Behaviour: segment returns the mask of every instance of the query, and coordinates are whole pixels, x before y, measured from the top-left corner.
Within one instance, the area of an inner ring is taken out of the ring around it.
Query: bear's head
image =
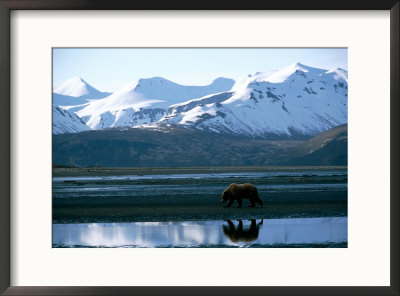
[[[230,200],[231,196],[231,194],[230,190],[225,190],[222,195],[222,199],[221,202],[223,203],[229,200]]]

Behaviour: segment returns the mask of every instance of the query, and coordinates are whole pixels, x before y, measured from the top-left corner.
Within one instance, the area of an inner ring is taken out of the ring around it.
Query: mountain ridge
[[[328,149],[323,148],[336,143],[340,137],[343,145],[347,147],[347,126],[340,132],[330,130],[315,137],[308,141],[301,141],[288,139],[280,140],[255,139],[238,135],[221,134],[193,129],[188,129],[177,126],[161,127],[156,126],[152,129],[132,128],[112,128],[101,130],[76,133],[53,135],[53,161],[54,165],[82,167],[94,166],[107,167],[148,167],[223,166],[257,166],[280,165],[300,165],[298,159],[302,157],[302,165],[347,165],[347,153],[345,158],[342,157],[342,150]],[[315,145],[321,147],[311,152],[303,149],[312,140],[316,141]],[[320,153],[319,158],[323,160],[319,164],[317,158],[306,159],[314,153]],[[323,145],[319,142],[327,139],[331,139]]]
[[[97,99],[102,98],[111,94],[107,92],[102,92],[92,86],[80,77],[73,77],[57,85],[53,89],[53,93],[60,95],[78,98],[85,99]]]
[[[152,77],[154,78],[141,79],[137,82],[130,83],[111,95],[101,100],[89,103],[88,106],[77,111],[77,115],[85,120],[88,126],[93,129],[119,126],[118,122],[121,117],[126,114],[126,110],[130,109],[129,114],[133,114],[144,109],[157,109],[162,108],[166,109],[170,105],[178,103],[184,100],[193,99],[216,92],[229,90],[233,84],[233,80],[222,78],[215,79],[211,84],[203,86],[187,86],[181,85],[160,77]],[[132,122],[131,118],[125,119],[124,122]],[[154,123],[150,119],[148,123]]]
[[[178,84],[161,77],[144,78],[123,87],[114,93],[102,99],[83,102],[78,106],[62,107],[73,111],[90,129],[101,129],[113,127],[138,127],[175,125],[223,134],[237,134],[252,137],[283,137],[308,138],[347,122],[347,71],[339,68],[327,70],[310,67],[299,63],[295,63],[277,71],[258,72],[235,81],[225,78],[217,78],[211,84],[204,86],[186,86]]]

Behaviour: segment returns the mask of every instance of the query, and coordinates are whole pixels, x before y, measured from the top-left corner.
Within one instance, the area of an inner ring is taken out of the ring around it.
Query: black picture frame
[[[0,188],[1,192],[0,203],[0,291],[1,295],[386,295],[399,295],[399,213],[399,99],[399,0],[301,0],[259,1],[255,0],[237,1],[212,0],[198,1],[164,0],[139,0],[135,1],[113,0],[13,0],[6,1],[0,0],[0,152]],[[276,286],[254,287],[120,287],[36,286],[10,286],[10,168],[10,135],[10,85],[10,11],[23,9],[33,10],[42,9],[73,10],[77,9],[92,10],[132,9],[136,10],[149,9],[168,9],[247,10],[255,9],[260,10],[390,10],[390,103],[391,107],[390,116],[391,129],[390,134],[391,150],[390,211],[391,218],[390,225],[390,286],[386,287],[363,286],[351,287]]]

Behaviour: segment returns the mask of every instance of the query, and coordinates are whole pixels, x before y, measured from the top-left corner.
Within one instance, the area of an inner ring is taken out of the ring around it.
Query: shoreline
[[[76,168],[52,168],[52,177],[86,176],[104,176],[137,175],[151,175],[174,174],[196,174],[219,173],[259,172],[275,172],[279,171],[283,172],[310,171],[327,171],[334,170],[347,171],[347,166],[242,166],[222,167],[216,166],[218,167],[125,167],[127,168],[119,167],[98,167]]]
[[[248,208],[245,204],[243,208],[238,208],[234,206],[230,208],[225,208],[220,204],[205,204],[193,206],[177,205],[142,205],[138,206],[128,205],[103,205],[71,206],[53,207],[53,223],[61,224],[70,223],[104,223],[111,222],[115,223],[120,222],[155,222],[188,221],[219,220],[238,220],[261,219],[300,218],[325,217],[347,217],[347,202],[326,202],[324,203],[265,204],[263,208]]]
[[[195,220],[223,220],[310,217],[347,216],[347,167],[318,166],[284,167],[219,167],[145,168],[58,168],[53,170],[53,191],[52,206],[53,223],[106,222],[130,222],[145,221],[149,222]],[[245,183],[246,181],[257,186],[260,198],[264,201],[264,207],[248,208],[249,201],[244,199],[243,208],[237,208],[237,203],[226,209],[221,202],[221,195],[230,183]],[[199,178],[193,178],[190,174],[207,174]],[[234,175],[215,176],[220,173],[233,173]],[[146,176],[129,178],[129,175]],[[109,178],[109,176],[115,176],[123,178]],[[80,176],[89,179],[79,179]]]

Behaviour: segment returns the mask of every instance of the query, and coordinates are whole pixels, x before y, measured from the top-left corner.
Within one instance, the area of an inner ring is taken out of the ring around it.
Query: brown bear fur
[[[261,199],[259,197],[257,188],[253,185],[248,183],[242,184],[237,184],[233,183],[223,192],[222,197],[222,203],[229,201],[227,205],[224,207],[230,207],[236,199],[238,202],[238,207],[242,207],[242,198],[249,199],[251,203],[252,204],[248,207],[255,207],[255,202],[259,203],[263,208],[263,203]]]

